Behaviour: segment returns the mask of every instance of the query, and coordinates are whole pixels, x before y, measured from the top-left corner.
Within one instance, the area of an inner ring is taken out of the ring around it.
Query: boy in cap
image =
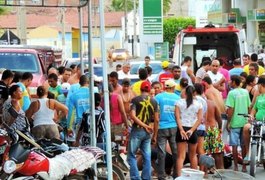
[[[158,108],[157,103],[155,99],[149,96],[149,93],[151,89],[151,84],[147,81],[143,81],[140,86],[141,94],[132,99],[131,104],[131,118],[134,122],[132,126],[132,129],[129,137],[129,141],[127,159],[130,166],[130,179],[147,179],[151,179],[151,135],[153,132],[153,128],[149,124],[151,120],[152,116],[154,116],[156,122],[158,122]],[[143,160],[143,168],[141,178],[140,178],[139,171],[137,165],[136,154],[139,148],[141,149]]]

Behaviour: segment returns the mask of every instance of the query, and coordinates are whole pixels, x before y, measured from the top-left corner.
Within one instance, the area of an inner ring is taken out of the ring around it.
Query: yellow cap
[[[165,69],[163,68],[168,68],[170,63],[168,62],[170,61],[163,61],[161,64],[162,68]]]

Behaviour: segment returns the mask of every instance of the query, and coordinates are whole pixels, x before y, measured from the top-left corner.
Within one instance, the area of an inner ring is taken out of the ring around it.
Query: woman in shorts
[[[181,169],[182,169],[186,154],[186,146],[188,143],[188,153],[190,161],[191,166],[191,168],[196,169],[197,169],[198,162],[196,154],[197,144],[197,135],[196,130],[197,128],[200,124],[202,120],[202,104],[196,99],[195,94],[195,90],[193,86],[187,86],[185,92],[185,98],[180,100],[176,102],[175,110],[175,114],[177,121],[178,127],[177,136],[176,134],[177,150],[177,176],[181,176]]]

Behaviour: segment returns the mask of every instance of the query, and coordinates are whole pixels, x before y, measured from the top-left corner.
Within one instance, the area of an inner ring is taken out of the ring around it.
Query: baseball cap
[[[70,86],[72,86],[68,83],[63,83],[61,86],[62,91],[63,93],[67,93],[70,89]]]
[[[161,64],[162,68],[165,69],[163,68],[168,68],[170,63],[168,62],[170,61],[163,61]]]
[[[174,80],[170,79],[168,80],[166,80],[165,83],[165,87],[167,88],[171,88],[176,86],[176,82],[175,84]]]
[[[141,89],[143,91],[150,92],[151,88],[151,86],[150,82],[146,81],[143,81],[141,84],[140,90]]]
[[[124,78],[122,81],[122,85],[130,85],[130,79],[128,78]]]

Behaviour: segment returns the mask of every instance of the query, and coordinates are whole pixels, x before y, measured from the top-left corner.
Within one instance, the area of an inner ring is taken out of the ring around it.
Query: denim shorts
[[[232,146],[236,146],[243,145],[243,128],[231,128],[229,135],[230,136],[229,140],[230,138],[229,145]]]

